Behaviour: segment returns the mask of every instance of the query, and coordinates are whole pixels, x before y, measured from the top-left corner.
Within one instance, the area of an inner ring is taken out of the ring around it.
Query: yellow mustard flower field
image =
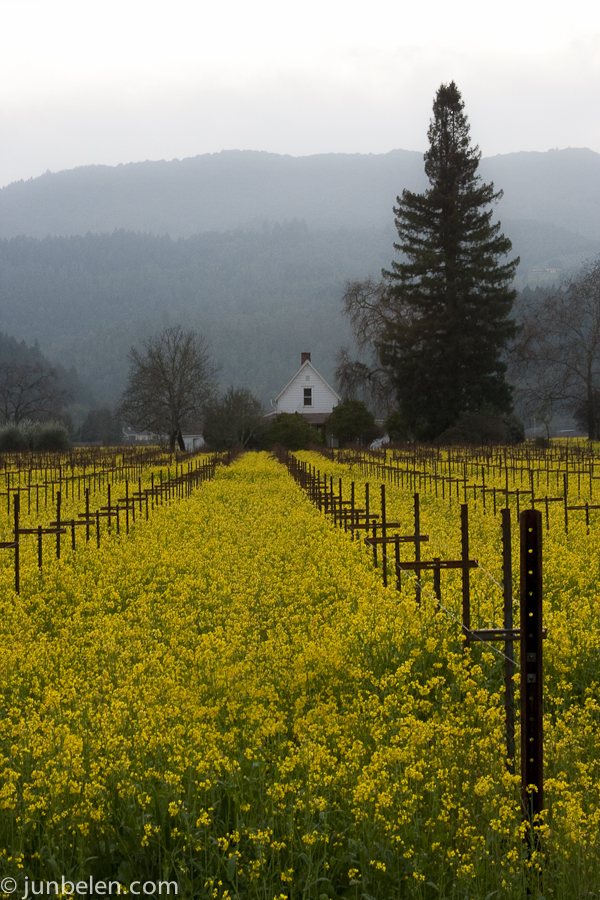
[[[501,645],[474,645],[464,653],[460,622],[460,574],[443,573],[441,609],[425,574],[419,607],[410,574],[397,592],[394,576],[385,588],[371,551],[314,506],[281,462],[266,454],[247,453],[191,486],[142,501],[142,489],[175,475],[176,462],[149,458],[128,476],[140,499],[128,522],[102,518],[99,547],[94,528],[77,527],[75,550],[67,527],[56,559],[56,535],[45,535],[40,569],[36,534],[24,535],[20,543],[20,593],[15,593],[14,549],[0,549],[0,883],[112,878],[118,884],[176,882],[178,897],[265,900],[433,898],[590,898],[600,895],[600,624],[600,510],[582,511],[571,511],[567,534],[561,503],[551,503],[544,539],[544,650],[545,812],[533,843],[523,840],[519,775],[507,769]],[[473,628],[502,624],[500,516],[480,495],[452,497],[421,481],[421,518],[428,554],[452,559],[460,549],[460,501],[469,503],[470,552],[481,564],[471,575]],[[297,457],[362,497],[368,481],[374,504],[385,479],[388,516],[412,529],[414,478],[397,483],[355,459],[298,452]],[[20,497],[22,527],[50,526],[56,517],[56,496],[44,504],[24,482]],[[10,543],[15,475],[0,471],[0,540]],[[125,484],[97,476],[89,503],[92,513],[125,494]],[[76,519],[86,506],[73,468],[69,497],[61,486],[61,519]],[[582,485],[570,480],[573,505],[600,497],[594,474]],[[506,487],[499,472],[486,472],[488,486]],[[200,462],[179,462],[178,475]],[[515,565],[515,616],[518,609],[518,571]]]

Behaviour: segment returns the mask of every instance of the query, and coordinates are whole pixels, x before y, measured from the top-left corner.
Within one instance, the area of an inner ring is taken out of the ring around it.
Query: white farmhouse
[[[301,355],[301,364],[300,368],[275,399],[271,401],[274,408],[267,418],[272,418],[281,413],[299,413],[312,425],[318,428],[323,425],[335,406],[341,402],[341,398],[336,392],[317,371],[311,362],[311,354],[304,351]]]

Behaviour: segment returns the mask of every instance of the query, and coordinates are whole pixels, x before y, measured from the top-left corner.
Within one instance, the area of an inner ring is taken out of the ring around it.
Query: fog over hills
[[[295,157],[252,151],[225,151],[182,160],[131,163],[114,167],[87,166],[13,183],[0,190],[0,237],[87,234],[123,229],[186,237],[207,231],[221,231],[248,226],[257,221],[304,220],[310,229],[389,225],[396,196],[405,188],[422,192],[427,186],[421,153],[396,149],[386,154],[335,154]],[[499,211],[502,220],[526,219],[565,228],[589,239],[600,240],[600,154],[584,149],[514,153],[481,159],[480,175],[505,192]]]
[[[418,192],[427,188],[422,154],[398,150],[383,155],[333,154],[297,158],[267,153],[230,151],[179,161],[84,167],[15,183],[0,190],[0,330],[30,343],[37,339],[44,353],[66,366],[74,365],[99,400],[114,401],[125,384],[128,347],[169,323],[196,328],[210,338],[223,385],[247,386],[268,404],[298,367],[300,350],[311,350],[316,367],[332,380],[337,350],[350,336],[340,310],[346,280],[378,275],[394,256],[393,204],[404,187]],[[600,252],[600,155],[586,149],[514,154],[481,160],[480,175],[505,192],[496,212],[520,262],[516,283],[552,283]]]
[[[382,156],[332,154],[306,157],[294,157],[254,151],[225,151],[182,160],[133,163],[116,167],[92,166],[44,175],[35,179],[10,185],[0,190],[0,238],[23,234],[39,237],[109,231],[119,228],[185,237],[208,231],[223,231],[247,226],[258,220],[279,221],[301,219],[312,228],[351,227],[386,223],[395,197],[404,186],[420,191],[425,185],[422,154],[399,150]]]
[[[38,239],[23,237],[0,241],[0,330],[31,342],[36,340],[52,359],[74,365],[100,400],[113,401],[123,389],[129,347],[170,323],[194,328],[210,337],[222,384],[247,385],[266,403],[285,385],[297,367],[301,350],[312,350],[315,363],[326,378],[333,378],[335,353],[348,338],[348,329],[341,315],[341,299],[346,279],[378,274],[391,258],[394,229],[312,232],[300,222],[252,230],[213,232],[184,240],[120,231],[110,234]]]

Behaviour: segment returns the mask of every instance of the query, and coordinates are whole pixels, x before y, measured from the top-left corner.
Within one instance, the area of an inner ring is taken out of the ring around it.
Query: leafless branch
[[[143,352],[133,347],[129,354],[130,368],[127,387],[122,396],[117,412],[135,427],[168,434],[171,448],[178,442],[181,449],[184,447],[182,433],[200,414],[203,406],[214,387],[213,381],[216,370],[209,353],[207,339],[193,331],[184,331],[179,325],[165,329],[159,336],[143,341]]]
[[[544,299],[536,309],[527,311],[522,315],[522,327],[513,352],[513,363],[519,385],[519,390],[531,406],[545,407],[562,401],[587,407],[587,424],[589,437],[599,437],[600,427],[594,397],[600,391],[600,261],[584,266],[576,278],[564,283],[556,292]]]
[[[0,364],[0,418],[3,423],[19,423],[26,419],[39,420],[58,416],[71,397],[70,391],[59,388],[56,372],[51,368],[41,363],[18,363],[10,361]]]

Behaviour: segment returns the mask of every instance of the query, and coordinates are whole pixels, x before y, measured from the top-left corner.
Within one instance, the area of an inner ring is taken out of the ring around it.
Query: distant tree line
[[[586,263],[575,277],[563,280],[557,288],[547,291],[525,292],[520,296],[517,311],[520,327],[518,337],[512,349],[511,370],[515,382],[517,399],[525,415],[543,424],[549,435],[551,422],[556,413],[566,411],[573,415],[578,426],[593,440],[600,440],[600,259]]]
[[[326,377],[332,377],[335,340],[347,332],[338,301],[346,278],[384,264],[389,231],[323,232],[308,231],[300,222],[284,226],[204,235],[184,240],[120,231],[110,235],[37,239],[23,237],[0,241],[0,295],[4,300],[6,330],[43,342],[43,352],[72,364],[102,403],[115,404],[127,381],[127,354],[130,346],[158,333],[166,325],[181,324],[208,337],[220,361],[222,385],[242,383],[267,403],[287,372],[287,360],[297,354],[297,342],[313,347]]]
[[[124,439],[123,424],[154,433],[159,440],[164,436],[171,448],[184,449],[183,432],[202,433],[209,447],[219,450],[237,446],[253,449],[280,444],[296,448],[323,441],[323,437],[300,416],[283,414],[270,421],[266,418],[263,406],[247,387],[231,388],[220,394],[215,381],[217,369],[205,337],[192,330],[169,326],[130,350],[128,383],[116,409],[88,404],[88,411],[78,428],[72,427],[67,405],[73,400],[73,391],[64,386],[64,372],[52,367],[36,345],[30,346],[0,333],[0,450],[65,449],[73,440],[99,444],[121,444]],[[357,400],[346,400],[334,411],[327,432],[343,442],[358,440],[368,441],[375,432],[373,415]],[[77,386],[76,373],[70,373],[71,382]]]
[[[177,326],[165,328],[160,334],[143,342],[141,349],[132,346],[129,357],[130,365],[128,382],[115,414],[137,429],[148,431],[165,438],[171,450],[185,448],[184,433],[202,433],[205,441],[212,449],[223,450],[235,447],[254,449],[280,444],[290,449],[298,449],[312,443],[323,443],[323,434],[315,430],[301,415],[283,413],[273,418],[266,417],[262,403],[246,388],[230,388],[221,394],[217,391],[214,379],[216,370],[206,339],[198,333]],[[343,443],[360,440],[368,444],[379,433],[373,415],[363,402],[349,398],[336,407],[326,421],[325,431]]]
[[[49,364],[36,344],[29,346],[0,335],[0,424],[18,426],[23,421],[67,420],[75,404],[81,425],[76,436],[86,441],[118,441],[124,420],[138,428],[167,435],[170,446],[183,446],[183,431],[205,431],[213,446],[262,446],[279,428],[283,440],[302,441],[298,420],[265,423],[252,381],[256,359],[276,386],[287,367],[289,336],[307,335],[289,325],[301,322],[329,348],[338,325],[331,313],[341,290],[342,275],[386,254],[382,233],[311,233],[302,222],[286,226],[207,235],[181,240],[122,232],[76,238],[18,239],[0,242],[0,289],[16,321],[33,323],[56,342],[73,341],[101,396],[114,393],[120,381],[126,386],[115,414],[112,406],[97,407],[74,373]],[[514,275],[519,258],[511,258],[511,244],[491,214],[503,192],[481,181],[478,171],[481,154],[471,143],[461,94],[454,83],[439,87],[434,103],[424,170],[430,187],[421,195],[405,189],[394,206],[397,257],[383,266],[382,277],[347,281],[343,301],[355,343],[339,352],[338,387],[345,399],[329,421],[329,432],[341,441],[367,440],[376,431],[363,417],[367,407],[385,420],[390,438],[446,441],[515,440],[523,433],[512,409],[547,423],[558,409],[572,412],[591,437],[600,437],[600,314],[596,308],[599,266],[591,263],[550,293],[524,290],[515,305]],[[244,385],[219,393],[212,353],[233,381]],[[184,325],[156,324],[179,316]],[[125,347],[131,345],[127,377]],[[245,340],[232,340],[236,327]],[[201,337],[197,322],[208,324]]]
[[[361,281],[389,267],[395,233],[391,215],[388,226],[377,228],[349,228],[325,231],[312,230],[299,221],[276,226],[258,222],[256,227],[221,233],[204,233],[184,240],[120,230],[113,233],[38,239],[23,237],[0,241],[0,295],[3,300],[3,329],[24,336],[29,344],[38,338],[44,353],[68,367],[73,366],[99,402],[114,406],[127,380],[127,354],[130,346],[158,333],[166,325],[180,324],[209,338],[220,363],[220,385],[244,385],[266,404],[279,388],[300,343],[311,347],[325,378],[333,381],[336,345],[351,342],[353,332],[343,317],[340,301],[346,281]],[[556,257],[564,249],[578,266],[580,258],[569,242],[571,235],[546,227],[541,235],[529,235],[530,222],[511,225],[511,235],[518,233],[519,251],[530,266],[546,252]]]
[[[53,367],[43,355],[37,344],[30,346],[0,332],[0,450],[45,449],[64,449],[70,442],[66,407],[80,386],[74,372],[68,373],[62,369]]]
[[[63,451],[69,449],[72,444],[71,437],[65,424],[56,420],[36,421],[25,419],[16,424],[7,424],[0,428],[0,452],[17,452],[29,450],[34,451]]]

